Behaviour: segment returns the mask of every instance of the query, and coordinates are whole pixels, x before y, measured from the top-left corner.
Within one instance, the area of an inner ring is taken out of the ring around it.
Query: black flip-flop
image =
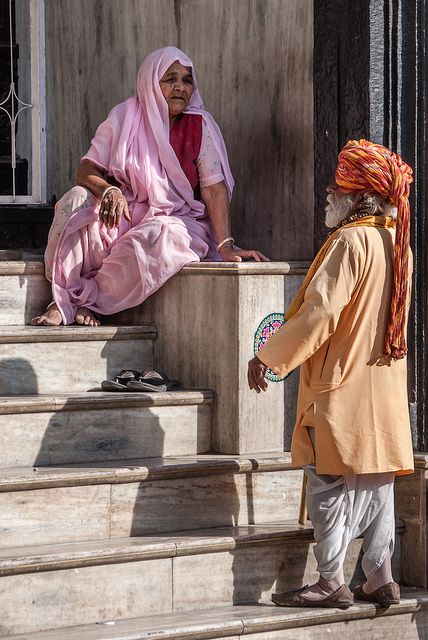
[[[128,391],[127,383],[133,380],[138,380],[140,373],[134,370],[123,370],[112,380],[105,380],[101,382],[101,389],[104,391],[115,392]]]
[[[127,383],[127,390],[134,392],[152,392],[156,393],[163,392],[167,391],[167,386],[163,384],[162,385],[156,384],[151,384],[143,382],[140,380],[134,380]]]
[[[127,384],[127,389],[131,391],[140,392],[163,392],[179,388],[180,383],[176,380],[170,380],[166,374],[160,371],[154,370],[143,370],[137,380],[130,380]]]

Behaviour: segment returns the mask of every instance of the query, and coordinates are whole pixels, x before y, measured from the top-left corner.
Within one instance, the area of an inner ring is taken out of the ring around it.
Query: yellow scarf
[[[378,227],[388,228],[396,226],[396,220],[390,217],[380,216],[366,216],[342,226],[334,232],[326,239],[312,263],[300,288],[294,299],[285,313],[285,319],[288,320],[298,312],[304,300],[305,293],[313,277],[320,266],[337,236],[342,229],[361,226]]]

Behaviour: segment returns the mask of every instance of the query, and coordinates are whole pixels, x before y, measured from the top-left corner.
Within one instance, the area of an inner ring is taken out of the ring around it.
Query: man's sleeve
[[[297,313],[274,335],[257,355],[262,362],[282,377],[299,366],[314,354],[336,329],[342,309],[350,302],[352,294],[358,281],[358,262],[352,249],[346,240],[339,238],[334,241],[323,262],[315,274],[306,291],[303,304]]]

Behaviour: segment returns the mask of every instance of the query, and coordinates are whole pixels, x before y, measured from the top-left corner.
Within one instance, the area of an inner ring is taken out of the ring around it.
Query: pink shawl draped
[[[186,113],[200,114],[206,123],[222,163],[222,169],[230,199],[232,195],[234,183],[223,138],[218,126],[210,114],[205,110],[198,88],[192,61],[181,50],[174,47],[166,47],[150,53],[140,67],[137,78],[137,95],[114,107],[107,118],[98,128],[89,151],[85,157],[104,169],[123,186],[128,202],[148,202],[148,209],[145,218],[161,214],[199,218],[205,216],[205,207],[203,203],[194,199],[193,191],[169,142],[169,128],[168,107],[158,81],[175,61],[193,69],[194,91]]]
[[[169,142],[169,127],[168,106],[158,83],[166,70],[176,61],[193,69],[192,61],[178,48],[167,47],[150,53],[139,70],[137,80],[137,95],[114,107],[107,118],[98,128],[88,153],[84,156],[117,180],[128,202],[131,222],[122,217],[119,228],[108,229],[98,221],[99,203],[81,187],[70,190],[58,203],[45,254],[46,275],[52,282],[53,297],[62,315],[64,325],[74,321],[76,310],[79,306],[86,306],[101,314],[111,314],[141,303],[187,263],[199,259],[219,260],[216,243],[204,204],[194,198],[193,190]],[[200,114],[206,123],[221,161],[222,171],[230,198],[234,184],[222,135],[212,116],[205,110],[193,71],[194,90],[187,113]]]

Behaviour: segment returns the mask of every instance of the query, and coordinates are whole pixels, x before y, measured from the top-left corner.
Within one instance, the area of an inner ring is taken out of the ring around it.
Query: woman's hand
[[[253,260],[259,262],[267,262],[270,260],[260,252],[255,250],[245,250],[238,247],[230,244],[222,246],[219,250],[219,252],[224,262],[240,262],[244,260]]]
[[[115,227],[119,227],[120,221],[123,215],[127,221],[131,220],[126,199],[119,189],[110,189],[101,200],[99,211],[99,221],[111,230]]]

